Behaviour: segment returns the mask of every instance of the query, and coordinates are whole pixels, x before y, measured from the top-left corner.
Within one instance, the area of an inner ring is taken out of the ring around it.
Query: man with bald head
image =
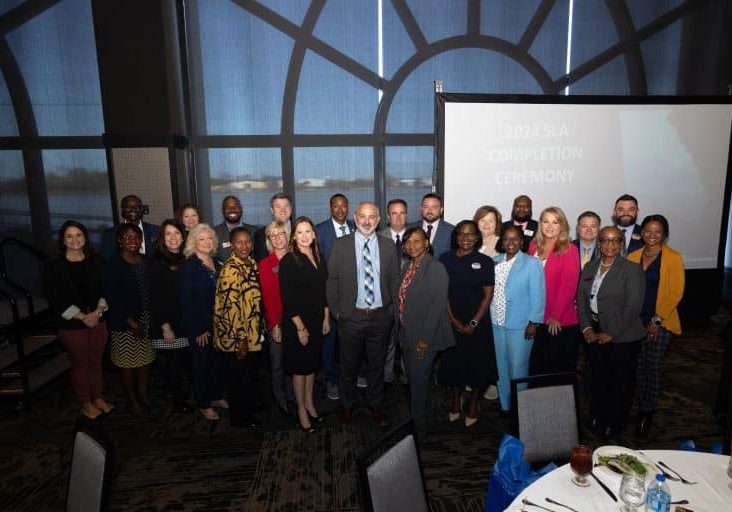
[[[400,280],[399,266],[394,243],[391,239],[375,235],[380,218],[377,206],[371,202],[361,202],[354,213],[356,231],[334,240],[328,260],[328,279],[326,285],[327,298],[331,313],[338,323],[341,374],[339,391],[342,408],[340,418],[343,425],[350,425],[356,397],[357,378],[362,361],[365,356],[368,386],[367,401],[376,422],[380,427],[388,426],[388,420],[382,409],[384,390],[384,365]]]
[[[504,222],[501,228],[505,229],[510,225],[520,227],[523,233],[523,241],[521,250],[524,252],[528,251],[529,243],[533,238],[538,228],[538,222],[532,218],[532,201],[530,197],[526,195],[520,195],[515,198],[513,202],[511,220]]]
[[[139,252],[148,259],[152,258],[154,251],[154,245],[156,240],[160,233],[160,227],[143,221],[145,208],[140,198],[135,195],[127,195],[120,200],[120,210],[121,224],[129,223],[138,226],[143,233],[143,242],[140,248]],[[108,262],[118,253],[118,225],[107,229],[103,232],[100,252]]]

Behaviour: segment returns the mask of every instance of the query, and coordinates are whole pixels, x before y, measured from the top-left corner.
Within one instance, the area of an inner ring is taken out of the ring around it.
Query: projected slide
[[[669,244],[683,253],[687,268],[716,268],[729,152],[732,106],[728,104],[622,105],[494,103],[448,102],[444,106],[444,172],[445,218],[452,222],[471,217],[478,206],[488,204],[497,206],[506,219],[510,217],[512,198],[521,194],[532,196],[535,219],[544,207],[555,205],[563,208],[569,219],[573,238],[577,215],[585,210],[594,210],[602,217],[603,225],[611,223],[611,212],[615,199],[626,192],[639,198],[639,224],[645,214],[661,213],[669,219],[671,234]]]

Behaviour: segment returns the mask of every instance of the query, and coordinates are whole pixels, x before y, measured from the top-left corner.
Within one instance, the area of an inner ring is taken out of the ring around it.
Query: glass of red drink
[[[571,468],[575,475],[572,479],[572,482],[579,486],[584,487],[590,485],[590,483],[587,477],[592,470],[592,449],[585,445],[577,445],[572,450],[570,464]]]

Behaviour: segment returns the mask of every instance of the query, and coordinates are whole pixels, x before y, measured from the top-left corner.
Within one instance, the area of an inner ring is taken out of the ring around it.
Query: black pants
[[[595,342],[588,344],[588,355],[591,369],[592,389],[590,408],[592,416],[597,418],[599,426],[613,428],[617,432],[621,432],[627,423],[634,395],[637,362],[641,341],[637,340],[632,342],[620,343],[613,342],[602,344]]]
[[[175,349],[157,350],[155,364],[159,367],[164,378],[166,389],[172,395],[174,406],[180,406],[188,398],[189,392],[184,375],[190,383],[191,377],[191,352],[189,346]]]
[[[356,397],[356,384],[362,360],[365,355],[366,363],[366,375],[368,384],[367,393],[367,399],[369,407],[380,407],[383,399],[384,391],[384,370],[386,354],[391,333],[392,317],[385,309],[381,309],[368,313],[357,310],[345,317],[341,316],[338,323],[338,338],[340,346],[340,362],[341,370],[339,394],[342,406],[348,409],[353,408]]]
[[[553,336],[549,334],[546,324],[541,324],[538,329],[532,348],[529,364],[529,375],[540,375],[549,373],[570,372],[576,372],[580,338],[578,325],[562,326],[560,332]]]
[[[229,406],[229,413],[231,426],[247,426],[254,417],[254,412],[259,391],[258,382],[258,376],[261,360],[261,352],[248,352],[246,357],[237,360],[235,352],[226,353],[226,383]]]

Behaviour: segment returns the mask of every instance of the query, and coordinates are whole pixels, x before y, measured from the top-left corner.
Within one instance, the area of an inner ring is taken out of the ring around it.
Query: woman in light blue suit
[[[505,253],[495,257],[495,273],[494,296],[491,305],[491,315],[498,372],[498,390],[502,411],[508,413],[511,404],[510,389],[510,379],[528,376],[529,358],[538,324],[543,321],[545,302],[545,285],[543,268],[539,260],[522,252],[523,233],[518,227],[510,226],[505,228],[501,238]]]

